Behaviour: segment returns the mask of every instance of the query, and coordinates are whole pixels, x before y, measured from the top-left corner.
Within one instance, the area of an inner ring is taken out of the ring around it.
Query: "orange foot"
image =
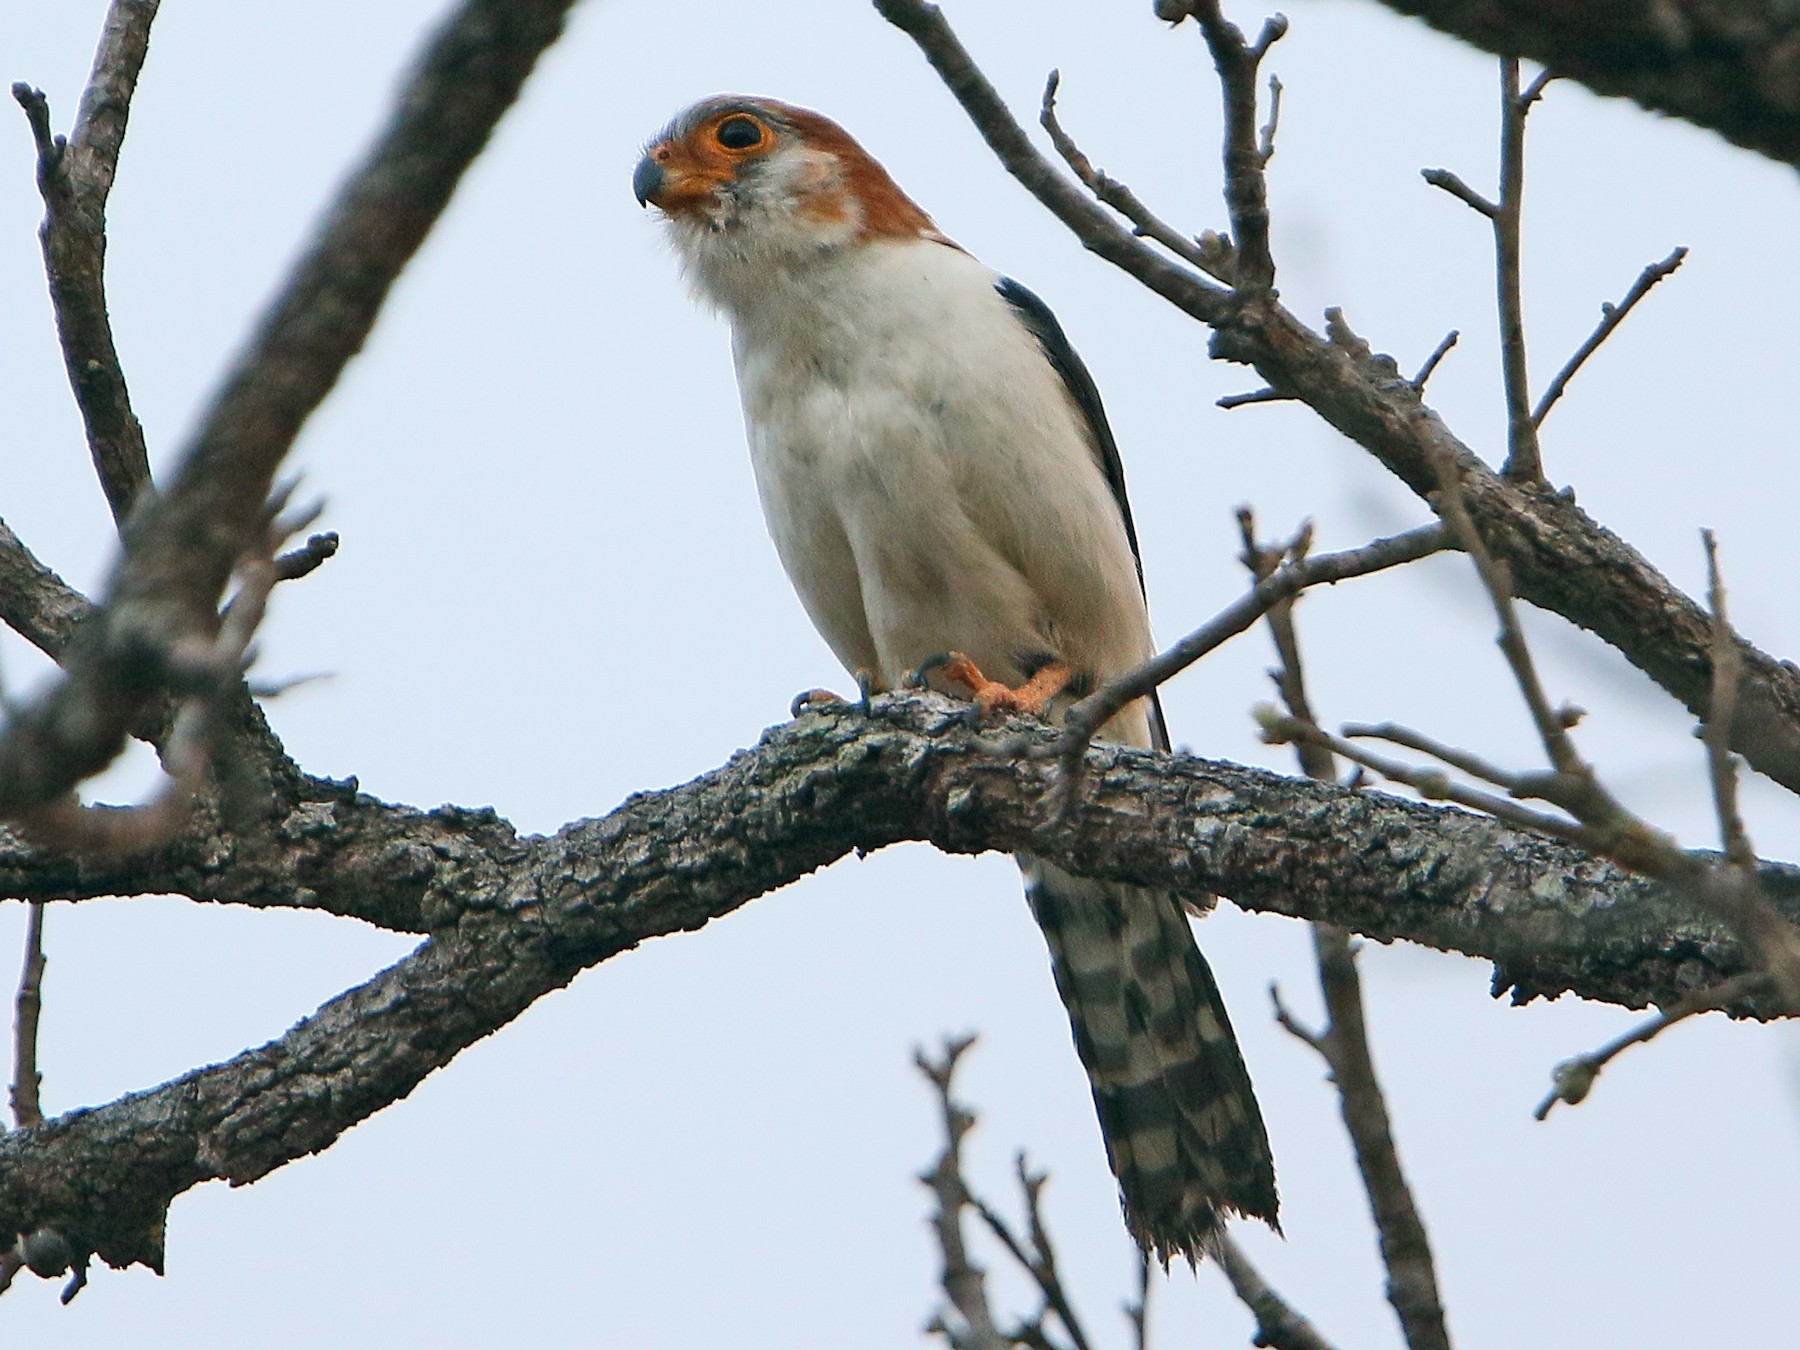
[[[971,690],[975,705],[984,717],[1002,711],[1040,716],[1050,701],[1068,685],[1073,677],[1073,671],[1064,663],[1053,662],[1043,667],[1022,686],[1014,688],[990,679],[965,654],[951,651],[942,662],[927,664],[942,673],[945,678],[964,684]]]

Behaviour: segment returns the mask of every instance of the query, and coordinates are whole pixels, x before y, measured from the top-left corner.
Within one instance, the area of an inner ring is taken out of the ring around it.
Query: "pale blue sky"
[[[1423,521],[1424,507],[1300,407],[1213,408],[1254,379],[1206,360],[1204,331],[1083,250],[1000,171],[909,41],[850,0],[768,6],[616,0],[583,7],[394,297],[369,349],[301,440],[293,461],[345,540],[339,558],[276,600],[259,673],[333,672],[270,709],[299,762],[394,800],[493,805],[524,829],[546,830],[714,766],[780,719],[797,689],[843,681],[781,576],[754,502],[722,326],[693,307],[627,179],[643,139],[694,97],[731,88],[815,106],[845,123],[954,238],[1044,295],[1097,375],[1124,453],[1161,636],[1192,628],[1240,589],[1232,508],[1251,501],[1272,533],[1313,515],[1324,547]],[[1131,1264],[1080,1069],[1011,865],[908,848],[837,866],[700,933],[662,940],[586,975],[327,1151],[243,1191],[202,1187],[171,1211],[168,1279],[103,1271],[70,1309],[29,1277],[0,1302],[0,1339],[36,1345],[913,1346],[937,1295],[918,1172],[939,1142],[910,1046],[979,1028],[961,1088],[984,1115],[971,1146],[978,1181],[1006,1204],[1014,1148],[1053,1170],[1049,1212],[1091,1326],[1118,1345]],[[1791,1336],[1789,1216],[1800,1204],[1792,1033],[1705,1020],[1621,1061],[1582,1108],[1531,1121],[1553,1061],[1602,1041],[1632,1018],[1570,1000],[1515,1011],[1486,997],[1486,966],[1414,949],[1365,954],[1375,1047],[1438,1252],[1453,1330],[1462,1346],[1776,1344]],[[1800,653],[1792,562],[1794,175],[1691,129],[1557,84],[1532,118],[1525,272],[1537,388],[1646,263],[1685,243],[1691,258],[1595,360],[1546,425],[1548,472],[1687,588],[1701,582],[1700,526],[1718,528],[1739,626],[1773,653]],[[154,455],[163,463],[352,157],[439,4],[171,2],[158,21],[112,204],[111,299],[120,348]],[[1370,4],[1296,0],[1271,64],[1287,86],[1271,188],[1283,298],[1312,322],[1329,303],[1410,371],[1453,326],[1464,338],[1431,383],[1431,402],[1483,454],[1503,446],[1487,225],[1417,176],[1439,164],[1492,188],[1497,94],[1493,63]],[[269,1038],[412,944],[316,917],[135,900],[52,912],[43,1059],[49,1110],[97,1103]],[[948,0],[944,9],[1016,110],[1032,116],[1048,68],[1063,69],[1063,119],[1096,161],[1186,228],[1220,227],[1216,85],[1198,36],[1152,22],[1147,7]],[[1201,928],[1245,1044],[1277,1149],[1288,1241],[1247,1235],[1269,1278],[1345,1346],[1396,1346],[1363,1205],[1318,1062],[1268,1022],[1270,979],[1302,1010],[1316,1006],[1303,930],[1228,910]],[[1514,765],[1538,760],[1464,565],[1452,558],[1308,599],[1299,612],[1317,703],[1327,720],[1400,719]],[[27,127],[0,121],[0,514],[44,559],[84,586],[104,568],[111,530],[64,383],[41,276]],[[1713,842],[1701,762],[1685,716],[1619,660],[1552,618],[1532,621],[1553,692],[1592,709],[1581,743],[1630,802],[1696,844]],[[1253,734],[1270,651],[1259,633],[1223,651],[1165,692],[1175,739],[1202,753],[1289,767]],[[0,0],[0,75],[41,85],[67,127],[105,6]],[[1246,1344],[1249,1323],[1208,1269],[1159,1293],[1159,1344]],[[1768,856],[1800,856],[1794,803],[1752,782],[1752,831]],[[19,947],[19,907],[0,905],[0,985]],[[10,639],[0,649],[14,688],[42,669]]]

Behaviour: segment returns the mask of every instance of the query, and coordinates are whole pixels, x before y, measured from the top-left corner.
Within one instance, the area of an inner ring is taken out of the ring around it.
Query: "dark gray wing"
[[[1062,381],[1088,428],[1091,445],[1119,510],[1143,589],[1143,569],[1137,536],[1126,491],[1122,461],[1094,379],[1069,342],[1054,314],[1040,297],[1014,279],[1002,277],[995,288],[1034,338]],[[1151,692],[1151,733],[1155,748],[1168,750],[1170,743],[1159,697]]]

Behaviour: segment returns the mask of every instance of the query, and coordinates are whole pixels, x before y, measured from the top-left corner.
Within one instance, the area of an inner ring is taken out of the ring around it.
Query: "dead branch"
[[[1589,857],[1476,817],[1188,757],[1096,746],[1067,822],[1047,831],[1046,794],[1056,773],[1056,730],[1020,720],[1007,725],[1024,756],[967,724],[962,704],[930,694],[878,695],[867,718],[848,705],[813,712],[682,789],[636,795],[607,818],[574,823],[550,838],[520,839],[489,812],[402,813],[330,783],[258,841],[202,835],[129,863],[62,861],[36,881],[62,895],[159,890],[321,908],[406,908],[434,935],[413,954],[299,1023],[279,1040],[151,1090],[0,1138],[0,1234],[53,1229],[109,1262],[161,1265],[163,1220],[173,1198],[208,1178],[248,1183],[318,1150],[581,971],[657,935],[688,931],[852,852],[920,838],[950,852],[1032,849],[1050,862],[1181,894],[1220,893],[1249,908],[1329,920],[1384,940],[1404,936],[1497,961],[1497,985],[1525,998],[1567,989],[1636,1006],[1719,983],[1746,969],[1746,950],[1725,927],[1695,917],[1684,903]],[[1769,871],[1800,911],[1800,877]]]
[[[432,40],[396,105],[396,116],[348,183],[183,452],[168,491],[130,516],[123,555],[108,584],[106,596],[65,665],[66,677],[9,723],[0,737],[0,816],[55,801],[113,759],[145,707],[167,687],[170,654],[192,639],[208,640],[218,622],[218,600],[231,571],[246,554],[254,554],[274,475],[296,434],[365,339],[393,282],[419,245],[544,49],[559,35],[570,0],[464,0]]]
[[[1367,575],[1418,560],[1446,548],[1449,536],[1436,524],[1375,541],[1359,548],[1292,562],[1271,574],[1204,625],[1139,667],[1111,680],[1072,707],[1066,715],[1060,753],[1068,774],[1074,774],[1095,732],[1123,707],[1148,693],[1231,638],[1247,630],[1272,608],[1311,587]]]
[[[1714,622],[1714,685],[1711,711],[1701,730],[1708,757],[1709,773],[1726,864],[1742,869],[1754,869],[1757,859],[1739,810],[1737,769],[1728,744],[1741,679],[1742,663],[1735,645],[1726,611],[1726,596],[1714,533],[1710,529],[1702,531],[1709,579],[1709,602]]]
[[[1800,23],[1783,0],[1685,0],[1677,6],[1661,0],[1615,0],[1604,7],[1552,3],[1548,0],[1380,0],[1392,10],[1423,18],[1434,26],[1492,54],[1525,56],[1601,94],[1627,96],[1646,108],[1681,118],[1773,159],[1800,166],[1800,66],[1791,58]]]
[[[1207,1247],[1226,1276],[1238,1298],[1255,1315],[1257,1328],[1254,1344],[1278,1350],[1333,1350],[1332,1344],[1316,1331],[1308,1320],[1292,1308],[1263,1278],[1227,1231],[1221,1229]]]
[[[1309,926],[1328,1020],[1322,1033],[1306,1033],[1286,1012],[1272,987],[1278,1021],[1326,1059],[1377,1231],[1390,1302],[1398,1316],[1409,1350],[1449,1350],[1450,1343],[1430,1244],[1420,1209],[1399,1160],[1384,1093],[1373,1064],[1352,935],[1341,927],[1316,921]],[[1291,601],[1272,609],[1266,619],[1279,656],[1274,679],[1291,716],[1316,725],[1307,690]],[[1259,579],[1272,573],[1284,558],[1303,558],[1311,530],[1304,528],[1285,546],[1271,549],[1256,542],[1254,515],[1246,507],[1238,512],[1244,565]],[[1335,783],[1338,769],[1331,753],[1310,741],[1297,745],[1303,771],[1315,781]]]
[[[1498,199],[1488,201],[1454,173],[1441,169],[1422,170],[1424,181],[1455,196],[1490,221],[1494,233],[1503,379],[1508,421],[1508,453],[1502,473],[1508,479],[1536,483],[1544,482],[1536,430],[1539,421],[1530,412],[1521,279],[1521,234],[1525,124],[1531,106],[1540,97],[1548,76],[1540,76],[1528,89],[1520,91],[1518,59],[1506,56],[1501,62],[1501,149]]]
[[[1041,1336],[1045,1318],[1053,1313],[1068,1335],[1074,1350],[1091,1350],[1091,1343],[1063,1285],[1052,1241],[1042,1215],[1041,1194],[1049,1174],[1031,1171],[1023,1150],[1015,1157],[1015,1172],[1026,1207],[1027,1235],[1022,1239],[1000,1215],[980,1197],[971,1195],[971,1201],[982,1221],[1036,1285],[1043,1304],[1027,1325]]]
[[[16,1000],[14,1074],[11,1101],[15,1124],[22,1129],[38,1126],[43,1120],[40,1098],[42,1078],[37,1059],[38,1032],[42,1006],[42,983],[46,964],[42,928],[45,905],[39,902],[29,905],[23,968]]]
[[[33,555],[4,522],[0,520],[0,620],[54,660],[60,660],[79,624],[91,614],[91,603]]]
[[[1160,244],[1184,260],[1222,282],[1230,284],[1233,263],[1228,243],[1222,240],[1209,249],[1162,221],[1125,185],[1097,168],[1063,127],[1056,113],[1056,96],[1060,86],[1060,73],[1054,70],[1048,75],[1040,109],[1040,121],[1059,155],[1093,196],[1132,222],[1135,232]]]
[[[1264,55],[1287,31],[1288,21],[1279,13],[1267,20],[1254,45],[1246,41],[1241,30],[1225,18],[1217,0],[1193,0],[1187,8],[1200,27],[1217,70],[1224,104],[1224,188],[1237,264],[1232,281],[1235,291],[1269,292],[1274,284],[1275,266],[1270,247],[1265,168],[1273,150],[1274,96],[1267,136],[1269,151],[1265,154],[1258,124],[1258,68]]]
[[[1410,382],[1415,391],[1422,393],[1431,376],[1443,359],[1456,344],[1461,336],[1459,330],[1450,330],[1433,351]]]
[[[936,1206],[930,1222],[943,1258],[940,1280],[950,1307],[935,1314],[925,1330],[942,1335],[952,1350],[1011,1350],[1015,1339],[1000,1332],[987,1298],[985,1272],[970,1259],[963,1235],[962,1212],[974,1203],[962,1175],[960,1149],[964,1138],[976,1122],[972,1111],[954,1100],[950,1088],[958,1059],[974,1042],[973,1035],[946,1040],[941,1058],[933,1061],[921,1048],[915,1051],[915,1063],[937,1091],[946,1143],[934,1167],[920,1178],[934,1196]],[[960,1324],[946,1315],[953,1310]]]
[[[1743,974],[1713,989],[1699,991],[1673,1005],[1596,1050],[1559,1063],[1552,1069],[1553,1089],[1534,1111],[1534,1118],[1542,1122],[1557,1103],[1580,1104],[1587,1096],[1600,1072],[1616,1056],[1632,1046],[1649,1042],[1673,1025],[1699,1013],[1727,1008],[1738,1002],[1773,992],[1773,981],[1766,972],[1756,971]]]
[[[922,0],[875,0],[881,14],[914,39],[1006,169],[1069,227],[1081,243],[1215,331],[1214,356],[1254,365],[1271,388],[1293,391],[1335,428],[1364,448],[1422,498],[1438,490],[1437,460],[1447,453],[1460,467],[1469,509],[1492,548],[1507,559],[1518,595],[1595,633],[1700,717],[1709,704],[1711,624],[1707,614],[1625,543],[1596,524],[1568,497],[1508,481],[1488,469],[1422,402],[1391,361],[1354,338],[1339,317],[1327,342],[1271,299],[1235,304],[1229,291],[1144,243],[1039,155],[934,5]],[[1800,673],[1738,639],[1747,672],[1732,736],[1733,748],[1762,772],[1800,792]]]
[[[1603,303],[1601,321],[1549,384],[1532,414],[1533,426],[1541,425],[1576,373],[1655,285],[1678,269],[1689,252],[1686,247],[1678,247],[1664,259],[1645,267],[1619,304]]]
[[[11,92],[27,113],[38,149],[38,185],[47,209],[40,236],[65,367],[82,416],[93,461],[115,521],[121,525],[150,475],[142,426],[134,414],[108,316],[105,286],[105,209],[159,0],[112,0],[72,135],[66,140],[51,133],[49,108],[41,91],[16,83]]]

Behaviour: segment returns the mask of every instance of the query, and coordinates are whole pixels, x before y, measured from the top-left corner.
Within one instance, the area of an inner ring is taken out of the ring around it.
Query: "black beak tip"
[[[664,174],[662,168],[650,156],[645,156],[638,163],[632,177],[632,185],[635,197],[641,206],[648,206],[664,184]]]

